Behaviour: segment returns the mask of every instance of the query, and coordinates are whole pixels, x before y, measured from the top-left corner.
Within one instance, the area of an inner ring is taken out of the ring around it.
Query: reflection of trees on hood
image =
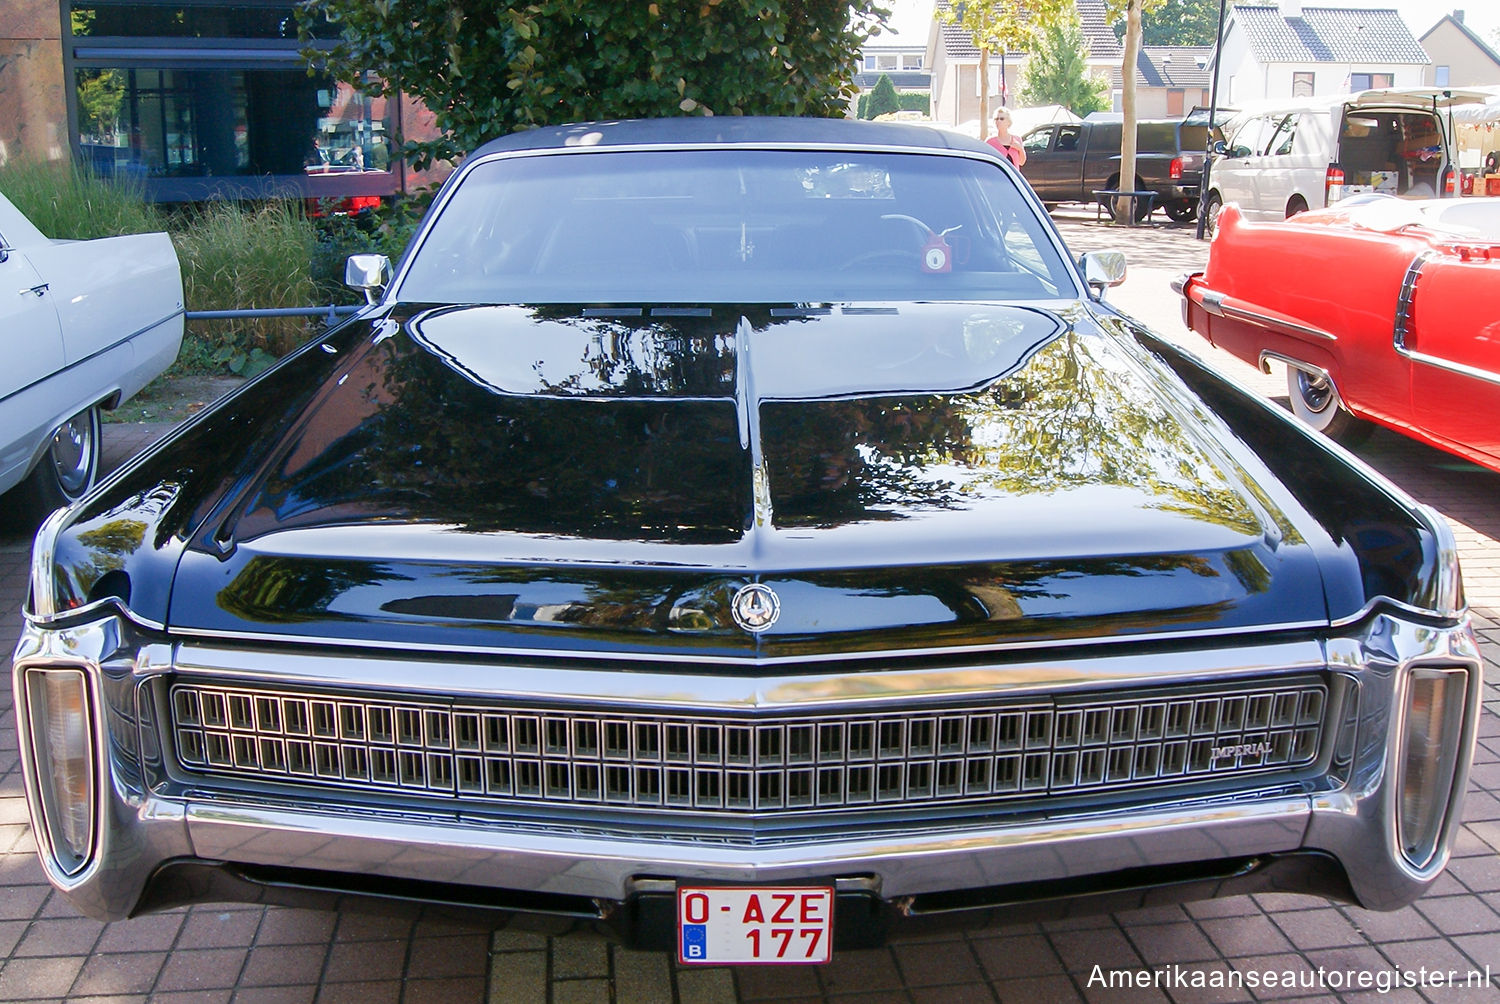
[[[281,523],[378,516],[458,524],[474,530],[581,533],[620,538],[669,536],[687,541],[737,539],[749,512],[748,461],[740,447],[733,401],[551,399],[497,394],[455,376],[437,357],[405,339],[390,339],[365,350],[381,405],[339,429],[339,394],[370,396],[352,380],[317,407],[303,436],[320,435],[329,445],[300,469],[283,468],[270,476],[247,510],[269,505]]]
[[[590,333],[576,377],[531,394],[500,394],[410,339],[398,336],[359,346],[344,367],[348,381],[327,386],[287,456],[246,503],[247,529],[377,517],[454,524],[470,529],[694,542],[739,540],[751,520],[751,460],[741,443],[734,395],[735,357],[723,310],[718,317],[584,318],[576,306],[532,310]],[[762,439],[776,526],[824,526],[901,517],[923,509],[965,509],[982,495],[1022,496],[1098,487],[1131,489],[1147,497],[1138,503],[1251,534],[1259,524],[1216,458],[1188,433],[1159,388],[1106,338],[1069,333],[1045,343],[1019,370],[976,393],[923,393],[831,400],[765,400],[760,405]],[[735,309],[754,326],[783,322]]]
[[[1149,382],[1106,348],[1110,343],[1069,332],[1045,345],[1016,373],[979,392],[965,395],[908,397],[829,402],[766,403],[767,453],[778,521],[823,524],[896,516],[905,507],[964,508],[966,497],[985,491],[1021,496],[1088,487],[1133,488],[1151,497],[1151,506],[1248,533],[1260,531],[1255,516],[1201,445],[1192,439]]]
[[[981,472],[975,483],[1015,494],[1044,493],[1087,485],[1134,488],[1154,498],[1152,506],[1250,534],[1261,532],[1258,519],[1220,469],[1220,463],[1187,430],[1148,377],[1131,366],[1121,354],[1105,350],[1111,343],[1070,333],[1039,351],[1027,367],[1006,381],[1007,397],[1024,405],[1010,408],[993,394],[977,395],[968,412],[975,430],[975,453],[966,460]]]
[[[408,578],[383,565],[364,561],[327,559],[303,560],[256,556],[249,561],[215,598],[221,608],[246,620],[284,622],[306,621],[325,618],[333,601],[349,590],[361,586]]]

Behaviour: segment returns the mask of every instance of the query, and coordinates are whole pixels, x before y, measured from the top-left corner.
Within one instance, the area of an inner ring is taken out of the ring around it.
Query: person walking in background
[[[995,135],[988,139],[987,143],[1008,159],[1015,167],[1020,168],[1026,162],[1026,154],[1019,140],[1011,134],[1011,116],[1009,110],[1002,106],[996,112],[994,117]]]

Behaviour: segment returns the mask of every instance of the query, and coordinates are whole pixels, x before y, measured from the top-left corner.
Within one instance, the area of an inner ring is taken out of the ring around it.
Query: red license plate
[[[813,964],[829,962],[831,955],[833,888],[816,886],[744,887],[679,887],[677,894],[679,961],[690,964]]]

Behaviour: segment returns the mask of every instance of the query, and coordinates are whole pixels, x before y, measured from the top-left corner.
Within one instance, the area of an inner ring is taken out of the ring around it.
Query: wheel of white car
[[[92,488],[97,478],[101,453],[101,424],[99,407],[90,406],[68,420],[55,430],[44,454],[27,478],[18,488],[22,504],[32,516],[41,516],[60,506],[76,501]]]
[[[1222,207],[1222,199],[1218,192],[1211,192],[1206,202],[1204,212],[1204,235],[1210,239],[1217,233],[1218,220]]]
[[[1357,418],[1344,407],[1334,383],[1324,374],[1314,373],[1289,365],[1287,369],[1288,391],[1292,410],[1297,418],[1312,428],[1338,441],[1349,444],[1363,440],[1370,432],[1369,424]]]

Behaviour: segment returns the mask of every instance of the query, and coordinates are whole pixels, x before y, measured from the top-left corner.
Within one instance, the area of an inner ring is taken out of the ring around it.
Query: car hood
[[[1327,621],[1317,562],[1291,520],[1205,429],[1202,407],[1133,341],[1101,328],[1091,313],[968,303],[746,307],[409,306],[348,326],[285,363],[216,419],[224,437],[245,439],[245,460],[183,475],[160,506],[181,511],[182,552],[165,619],[170,628],[481,648],[695,650],[768,655],[1240,629]],[[736,590],[758,580],[780,595],[780,617],[758,636],[736,626],[731,607]],[[208,455],[213,433],[186,437]]]

